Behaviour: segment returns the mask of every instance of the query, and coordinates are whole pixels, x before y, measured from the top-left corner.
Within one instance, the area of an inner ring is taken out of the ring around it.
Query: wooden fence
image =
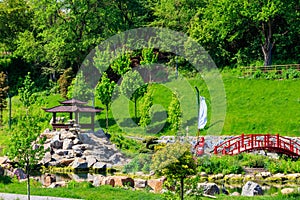
[[[241,71],[244,76],[250,76],[255,72],[259,70],[265,73],[273,72],[277,72],[277,73],[281,74],[283,70],[293,69],[299,71],[300,71],[300,64],[289,64],[285,65],[279,65],[261,66],[249,66],[241,67]]]

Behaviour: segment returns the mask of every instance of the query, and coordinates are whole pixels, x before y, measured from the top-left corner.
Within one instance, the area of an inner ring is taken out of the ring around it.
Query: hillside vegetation
[[[224,135],[237,135],[243,133],[278,133],[282,135],[295,136],[300,136],[300,92],[300,79],[288,80],[274,80],[256,79],[242,78],[227,72],[223,74],[223,80],[226,93],[226,102],[227,106],[225,122],[222,133]],[[45,113],[41,108],[51,107],[57,105],[62,98],[58,95],[51,94],[47,96],[43,92],[38,98],[33,108],[32,113],[39,116],[40,122],[42,128],[50,128],[49,122],[52,116],[48,113]],[[161,105],[166,111],[171,99],[171,91],[164,86],[156,85],[153,96],[154,103]],[[208,111],[208,121],[207,128],[200,133],[205,135],[210,125],[209,121],[211,117],[209,92],[206,87],[202,79],[196,78],[190,78],[189,81],[192,87],[197,86],[201,90],[201,95],[207,97]],[[191,110],[188,117],[191,121],[189,123],[189,135],[195,135],[197,131],[197,116],[196,95],[190,98]],[[12,106],[13,128],[20,115],[25,112],[18,100],[18,96],[14,96]],[[0,139],[1,146],[7,142],[8,132],[8,111],[4,111],[4,125],[1,130]],[[123,132],[115,121],[110,110],[109,117],[110,124],[108,132],[112,134]],[[97,116],[101,127],[105,128],[105,110]],[[157,135],[169,134],[167,130],[163,129]],[[133,117],[133,103],[130,107],[131,116]],[[103,107],[99,101],[96,101],[96,106]],[[185,134],[185,124],[183,124],[183,130],[180,134]],[[122,122],[126,119],[118,119]],[[129,135],[134,133],[127,132]],[[159,121],[156,123],[163,123]]]

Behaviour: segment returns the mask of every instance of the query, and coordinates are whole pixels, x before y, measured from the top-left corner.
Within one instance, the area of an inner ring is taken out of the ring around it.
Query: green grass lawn
[[[118,199],[123,200],[158,200],[164,198],[159,194],[155,194],[144,191],[133,191],[130,189],[119,188],[115,188],[110,186],[106,186],[94,187],[89,183],[86,182],[69,184],[65,187],[55,188],[51,189],[43,188],[40,183],[32,181],[31,188],[31,195],[47,196],[60,197],[71,198],[75,198],[89,200],[113,200]],[[0,178],[0,192],[8,193],[23,194],[27,194],[26,182],[20,183],[14,180],[9,183],[3,183]]]
[[[256,79],[240,78],[226,72],[223,76],[223,80],[226,93],[226,115],[222,135],[238,135],[242,133],[269,133],[274,134],[278,133],[282,135],[295,136],[300,136],[300,80],[274,80]],[[188,80],[193,93],[185,93],[182,102],[184,110],[189,112],[184,112],[183,128],[180,133],[185,134],[185,130],[188,125],[189,129],[189,135],[196,135],[197,131],[197,111],[196,96],[194,86],[198,87],[202,96],[206,97],[208,109],[208,120],[207,128],[201,131],[201,134],[206,134],[208,129],[215,125],[211,123],[211,103],[210,94],[203,80],[198,78],[192,78]],[[161,105],[157,111],[158,113],[168,109],[168,105],[171,99],[171,90],[180,90],[184,86],[179,82],[175,85],[155,86],[153,98],[154,104]],[[119,126],[114,122],[113,118],[126,125],[126,117],[122,116],[113,117],[110,112],[111,125],[110,128],[111,132],[121,131]],[[123,112],[128,108],[123,106],[127,103],[123,102],[116,108]],[[133,117],[133,103],[129,107],[130,116]],[[104,121],[105,115],[103,113],[99,115],[100,121]],[[159,135],[169,134],[160,131]],[[131,134],[130,129],[123,132]]]
[[[164,195],[151,193],[144,191],[133,191],[130,189],[119,188],[115,188],[110,186],[106,186],[94,187],[89,183],[85,182],[81,183],[76,183],[74,182],[65,187],[50,189],[42,188],[39,182],[31,181],[31,195],[48,196],[56,197],[75,198],[89,200],[114,200],[118,199],[123,200],[162,200],[167,198]],[[281,194],[274,196],[268,195],[252,197],[231,196],[219,195],[218,194],[217,199],[224,200],[284,200],[286,199],[291,200],[295,200],[300,198],[300,194],[298,193],[287,195],[281,195]],[[15,180],[5,179],[0,177],[0,192],[7,193],[22,194],[26,194],[27,190],[26,186],[26,182],[19,183]],[[184,199],[192,200],[197,198],[191,197],[187,197]],[[201,197],[201,199],[207,200],[212,198]],[[172,199],[178,199],[178,196],[173,196]]]

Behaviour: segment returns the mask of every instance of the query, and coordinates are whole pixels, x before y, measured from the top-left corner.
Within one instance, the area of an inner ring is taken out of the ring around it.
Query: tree
[[[120,91],[123,95],[132,100],[133,100],[134,104],[135,112],[135,118],[137,123],[137,100],[146,92],[147,86],[148,85],[145,85],[143,80],[138,71],[130,71],[123,75],[122,83],[121,83],[120,87]]]
[[[23,85],[18,91],[20,98],[20,100],[23,105],[26,109],[26,113],[28,116],[28,111],[30,107],[34,102],[36,97],[34,93],[35,91],[34,83],[31,79],[30,74],[31,74],[29,71],[28,73],[25,77],[24,82],[23,80]]]
[[[147,88],[147,92],[144,96],[142,100],[142,102],[140,106],[140,111],[141,115],[139,123],[140,126],[145,127],[150,124],[151,120],[151,108],[153,104],[153,102],[151,86],[148,86]]]
[[[106,73],[105,72],[102,74],[101,81],[97,84],[96,89],[96,95],[99,100],[105,105],[106,109],[106,130],[108,130],[108,116],[109,106],[111,103],[112,98],[115,86],[116,85],[114,81],[110,81],[110,79],[108,78]]]
[[[7,106],[7,101],[6,99],[8,95],[9,86],[7,84],[7,77],[5,73],[3,72],[1,72],[0,75],[0,124],[2,124],[3,114],[3,108],[4,110]]]
[[[71,85],[68,87],[68,91],[67,96],[69,99],[74,98],[84,101],[87,101],[91,99],[93,94],[91,89],[87,83],[83,75],[82,71],[77,74],[77,75],[72,81]]]
[[[184,198],[184,179],[191,175],[194,175],[196,172],[196,164],[194,159],[190,150],[190,144],[184,144],[177,142],[173,144],[167,144],[166,147],[159,150],[153,155],[151,168],[161,175],[165,175],[168,179],[175,180],[180,180],[180,198],[183,200]]]
[[[113,70],[113,71],[122,76],[123,75],[130,70],[131,70],[131,54],[128,52],[126,52],[120,56],[116,59],[114,60],[111,66],[111,67]]]
[[[148,69],[149,76],[149,80],[150,82],[152,81],[151,78],[151,69],[154,67],[151,65],[157,63],[158,59],[158,53],[154,53],[154,50],[151,48],[144,48],[142,51],[142,55],[140,63],[144,69],[145,68]]]
[[[170,128],[172,132],[175,132],[179,130],[182,122],[181,118],[182,116],[182,111],[180,105],[180,103],[178,99],[178,95],[175,93],[172,94],[172,99],[168,108],[168,117],[167,121],[170,125]]]
[[[63,74],[62,74],[58,80],[60,91],[60,93],[63,98],[67,98],[68,88],[71,85],[72,81],[73,71],[72,73],[72,68],[69,68],[65,70]]]
[[[32,171],[43,157],[45,153],[43,144],[44,144],[46,138],[39,138],[41,129],[38,125],[38,119],[31,116],[31,117],[26,116],[18,122],[18,125],[12,131],[8,149],[8,157],[13,160],[17,161],[17,165],[24,170],[27,176],[27,188],[28,200],[30,200],[30,176]]]
[[[253,1],[243,0],[214,0],[206,2],[199,8],[197,13],[192,20],[188,33],[203,46],[210,54],[218,66],[226,66],[234,63],[243,64],[249,64],[251,61],[260,59],[264,60],[264,65],[269,65],[273,62],[271,61],[272,51],[278,51],[275,53],[283,54],[289,50],[284,48],[283,52],[281,48],[274,49],[275,42],[280,47],[290,43],[286,38],[296,38],[300,36],[295,36],[295,30],[299,30],[299,20],[294,20],[295,16],[299,16],[298,8],[299,4],[294,1],[278,0],[271,1],[269,0],[257,0]],[[298,43],[297,41],[294,45],[289,45],[290,49],[295,49]]]

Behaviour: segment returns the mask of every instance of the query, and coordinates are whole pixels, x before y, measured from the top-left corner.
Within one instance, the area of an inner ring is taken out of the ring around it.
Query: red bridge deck
[[[214,154],[235,155],[244,152],[249,152],[259,150],[266,150],[272,152],[282,153],[292,157],[300,157],[300,144],[296,141],[290,138],[278,135],[278,134],[274,135],[268,134],[252,134],[246,135],[242,134],[242,135],[229,139],[214,147]]]

